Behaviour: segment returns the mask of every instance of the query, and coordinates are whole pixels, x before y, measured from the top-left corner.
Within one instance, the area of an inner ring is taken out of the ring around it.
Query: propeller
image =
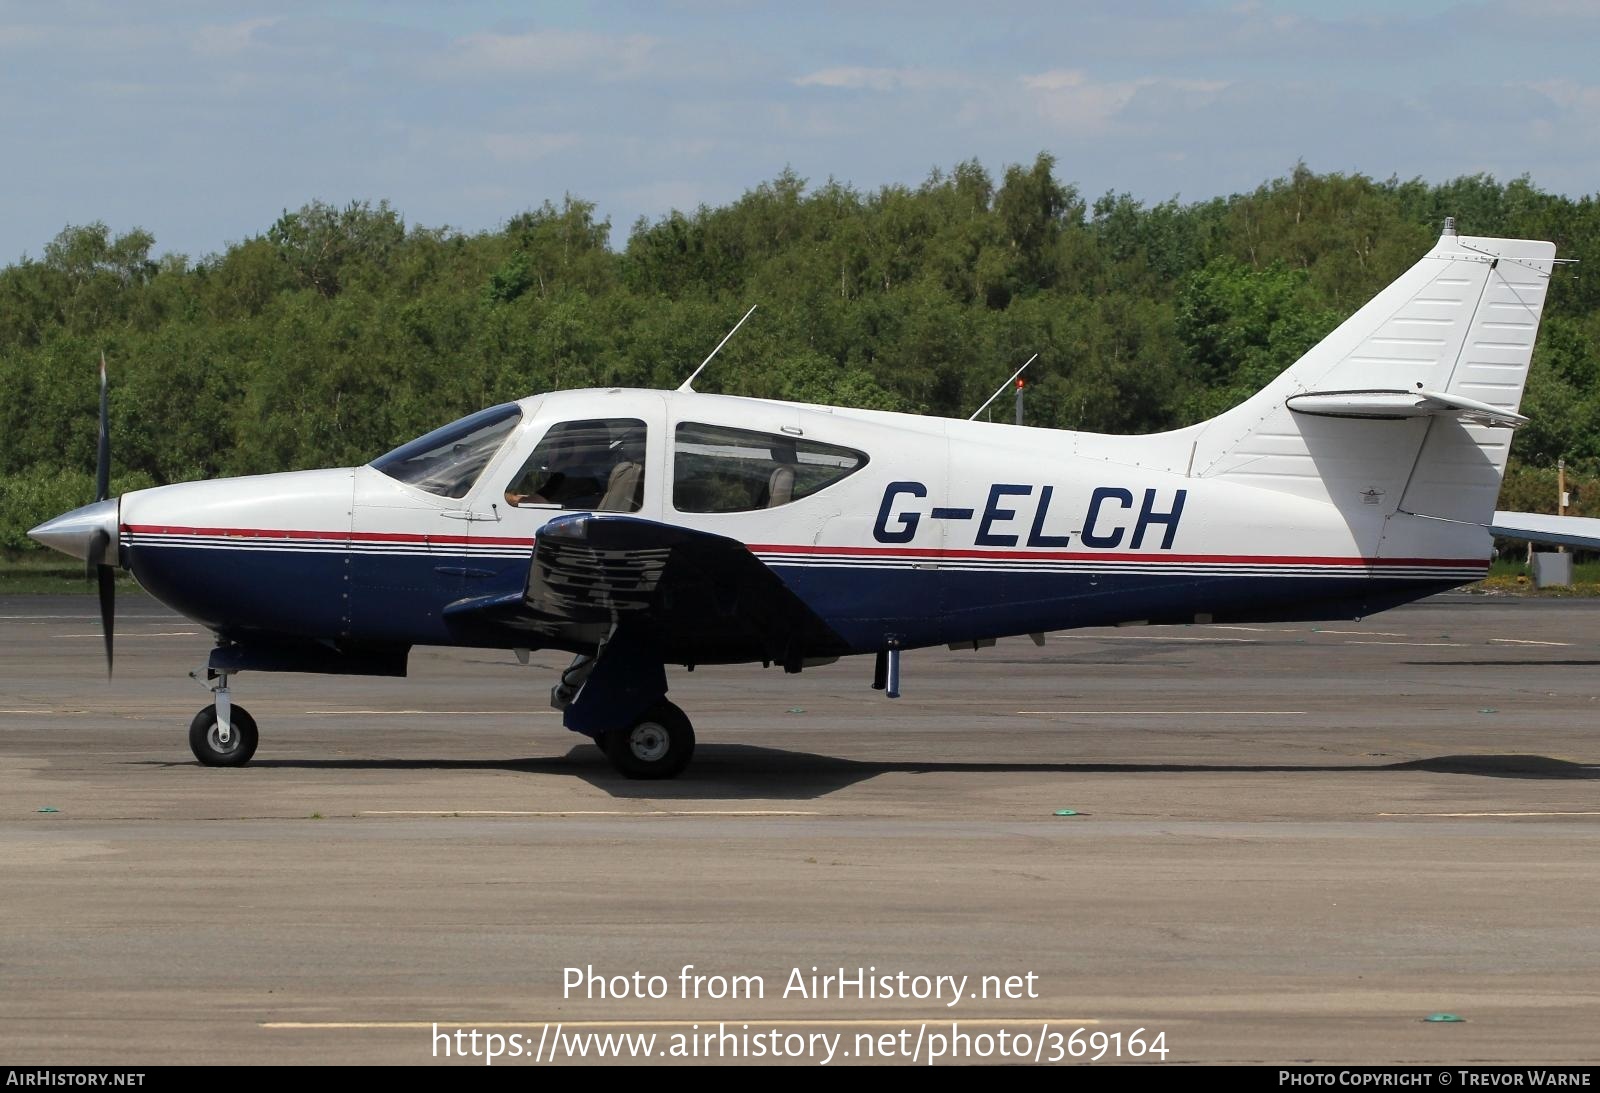
[[[108,532],[100,528],[93,533],[86,563],[86,576],[96,580],[103,635],[108,678],[112,676],[115,608],[115,565],[103,562],[108,557],[115,559],[117,546]],[[104,352],[101,352],[99,377],[99,425],[96,473],[96,502],[102,502],[110,498],[110,475],[111,465],[107,370]]]

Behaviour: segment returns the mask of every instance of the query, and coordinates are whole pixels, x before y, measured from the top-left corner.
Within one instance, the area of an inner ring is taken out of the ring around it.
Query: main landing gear
[[[578,654],[551,692],[551,706],[562,711],[565,727],[593,738],[620,774],[633,779],[664,779],[676,776],[689,764],[695,748],[695,735],[691,722],[680,708],[665,698],[667,683],[660,653],[645,639],[621,629],[610,636],[594,655]]]
[[[686,767],[695,751],[695,736],[691,722],[681,709],[670,701],[662,699],[642,715],[630,728],[606,731],[597,741],[616,769],[627,777],[637,779],[662,779],[674,777]]]
[[[189,733],[190,748],[199,762],[208,766],[242,766],[252,758],[258,745],[259,735],[255,720],[244,708],[231,704],[227,673],[218,673],[217,682],[212,688],[214,703],[201,709],[192,720]]]

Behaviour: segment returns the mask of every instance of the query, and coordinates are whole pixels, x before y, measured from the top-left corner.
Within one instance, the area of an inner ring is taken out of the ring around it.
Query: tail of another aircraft
[[[1460,237],[1450,220],[1432,251],[1251,399],[1218,417],[1172,434],[1171,469],[1197,478],[1218,479],[1334,503],[1361,525],[1400,513],[1484,525],[1492,518],[1518,415],[1555,253],[1550,242]]]

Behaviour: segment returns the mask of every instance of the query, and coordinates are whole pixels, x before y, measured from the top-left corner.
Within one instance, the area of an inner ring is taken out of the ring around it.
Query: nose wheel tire
[[[235,705],[231,707],[230,724],[230,740],[225,744],[221,741],[215,706],[207,706],[198,712],[190,726],[189,741],[192,752],[201,764],[209,766],[242,766],[250,760],[257,748],[259,737],[257,726],[252,716],[242,707]]]
[[[613,766],[626,777],[636,779],[662,779],[674,777],[684,769],[692,757],[695,745],[695,737],[691,723],[683,711],[671,702],[662,701],[650,709],[631,727],[607,732],[601,743]]]

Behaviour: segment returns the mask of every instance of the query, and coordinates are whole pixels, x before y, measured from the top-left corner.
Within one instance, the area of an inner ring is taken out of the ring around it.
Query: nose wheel
[[[189,733],[189,741],[192,752],[201,764],[209,766],[239,766],[248,763],[257,748],[259,737],[257,726],[253,718],[243,707],[231,706],[228,729],[225,734],[219,722],[216,705],[203,707],[192,720]]]
[[[216,684],[210,688],[214,697],[213,704],[201,709],[192,720],[189,735],[191,750],[201,764],[208,766],[239,766],[248,762],[255,752],[259,737],[255,721],[245,709],[232,704],[228,672],[215,672]],[[191,674],[195,679],[200,677],[197,672]]]
[[[608,731],[600,743],[615,768],[626,777],[637,779],[663,779],[673,777],[682,771],[694,754],[695,740],[692,724],[682,710],[673,703],[663,700],[651,708],[629,728]]]

